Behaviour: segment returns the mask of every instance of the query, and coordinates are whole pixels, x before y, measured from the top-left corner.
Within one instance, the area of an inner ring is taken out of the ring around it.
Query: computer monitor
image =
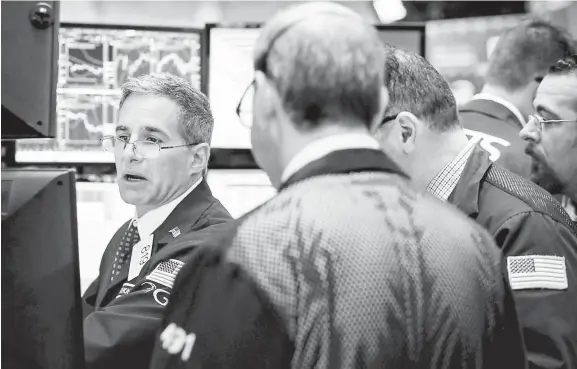
[[[58,51],[59,1],[32,2],[28,1],[1,1],[1,16],[2,72],[1,105],[2,139],[54,137],[56,133],[56,121],[55,116]]]
[[[190,81],[196,88],[200,89],[201,79],[201,29],[194,29],[105,25],[92,25],[61,23],[59,37],[59,58],[57,98],[57,121],[56,138],[52,140],[25,140],[17,142],[15,158],[16,163],[57,163],[64,164],[113,163],[113,157],[102,151],[100,139],[105,135],[114,133],[114,127],[117,120],[120,97],[120,87],[128,78],[153,73],[167,73],[182,77]]]
[[[237,25],[207,24],[205,31],[206,38],[203,59],[204,72],[203,85],[203,90],[208,96],[210,100],[215,122],[213,131],[212,146],[216,155],[214,159],[219,168],[228,160],[246,165],[246,152],[251,148],[250,139],[250,130],[241,124],[236,113],[236,107],[243,93],[254,77],[253,66],[253,50],[255,42],[259,35],[261,24],[252,24]],[[425,25],[418,23],[400,23],[391,25],[375,25],[380,37],[385,42],[414,51],[424,56],[425,52]],[[231,156],[241,156],[240,160],[232,161]],[[225,153],[226,159],[220,159],[221,153]]]
[[[73,170],[15,170],[2,170],[1,189],[2,237],[2,262],[2,366],[8,368],[78,369],[84,367],[83,328],[82,305],[80,291],[76,212],[75,179]]]

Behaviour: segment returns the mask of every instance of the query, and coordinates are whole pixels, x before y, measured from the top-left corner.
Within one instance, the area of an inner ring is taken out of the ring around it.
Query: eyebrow
[[[161,135],[167,138],[169,137],[167,133],[166,133],[162,130],[158,128],[150,126],[146,126],[142,128],[143,131],[151,133],[156,133]]]
[[[542,113],[544,112],[553,117],[552,119],[555,120],[560,120],[560,117],[556,114],[550,110],[546,107],[542,105],[537,105],[536,108],[536,112],[541,114]]]
[[[156,133],[161,135],[166,138],[170,137],[164,131],[158,128],[151,126],[146,126],[141,129],[141,130],[148,133]],[[125,132],[129,131],[128,127],[122,125],[118,125],[116,128],[116,132]]]

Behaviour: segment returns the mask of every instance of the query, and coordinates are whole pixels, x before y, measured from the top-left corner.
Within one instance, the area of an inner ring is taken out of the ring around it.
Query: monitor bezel
[[[211,148],[211,160],[214,166],[210,168],[229,169],[257,169],[259,168],[252,155],[251,149],[243,148]],[[201,91],[210,99],[208,88],[210,81],[209,77],[210,73],[210,38],[211,30],[217,28],[229,28],[248,29],[261,28],[264,23],[254,22],[248,22],[244,23],[206,23],[204,31],[204,52],[201,57],[201,66],[203,77],[201,80]],[[419,22],[401,22],[392,24],[374,24],[377,31],[386,30],[407,30],[420,32],[420,51],[422,56],[426,58],[426,27],[425,23]],[[227,159],[233,157],[238,158],[238,164],[227,164]]]
[[[197,34],[199,37],[200,48],[199,53],[201,59],[200,80],[201,89],[204,77],[203,73],[204,37],[204,28],[186,27],[147,26],[139,25],[127,25],[91,23],[60,22],[59,29],[74,28],[113,30],[127,30],[176,33],[182,33]],[[80,167],[86,165],[93,166],[114,167],[114,158],[109,161],[100,162],[96,161],[46,161],[16,161],[17,153],[17,147],[15,150],[15,167],[22,167],[31,166],[42,167],[49,166],[54,167],[55,165],[59,167]],[[56,119],[57,111],[54,115]],[[55,96],[57,94],[55,90]]]

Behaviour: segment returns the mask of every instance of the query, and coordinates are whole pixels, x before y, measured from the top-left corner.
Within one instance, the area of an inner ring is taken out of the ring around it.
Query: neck
[[[369,135],[368,131],[365,127],[355,128],[348,127],[341,125],[331,124],[318,128],[313,131],[306,132],[302,132],[295,130],[289,135],[287,137],[290,144],[285,146],[286,147],[282,154],[281,161],[282,172],[294,157],[307,146],[314,142],[324,138],[340,134],[353,133],[365,133]]]
[[[137,217],[140,218],[149,212],[173,201],[181,196],[189,190],[202,176],[202,173],[194,176],[187,186],[181,187],[175,190],[175,191],[169,199],[164,201],[160,203],[152,204],[136,205],[135,208]]]
[[[574,185],[569,185],[565,191],[564,191],[566,196],[576,205],[577,205],[577,183],[574,181],[573,180]]]
[[[423,148],[421,157],[415,161],[416,164],[412,171],[413,176],[413,180],[418,189],[425,191],[430,183],[441,170],[455,158],[465,147],[469,142],[466,135],[461,128],[454,131],[441,133],[440,134],[430,133],[435,136],[427,140],[431,144]]]
[[[507,90],[502,87],[498,86],[490,85],[486,84],[482,89],[481,93],[485,93],[499,97],[509,102],[520,110],[523,115],[529,114],[531,112],[524,112],[522,101],[524,101],[523,91],[514,91],[512,92]]]

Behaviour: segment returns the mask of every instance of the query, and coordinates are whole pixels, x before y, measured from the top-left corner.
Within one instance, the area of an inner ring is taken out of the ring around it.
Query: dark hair
[[[428,123],[429,127],[437,131],[442,132],[452,129],[459,125],[456,101],[448,83],[441,75],[425,58],[411,51],[388,45],[385,48],[387,52],[385,74],[385,84],[389,93],[389,103],[385,111],[385,116],[393,116],[403,111],[411,112],[420,119]]]
[[[210,144],[211,140],[214,122],[208,98],[201,92],[196,89],[188,80],[168,74],[154,74],[130,78],[121,86],[121,95],[120,107],[122,107],[126,99],[133,94],[148,95],[157,95],[169,98],[175,102],[180,106],[180,112],[179,116],[181,133],[185,143],[206,143]]]
[[[553,25],[546,21],[538,19],[525,19],[520,24],[503,34],[500,38],[489,60],[489,65],[486,78],[488,84],[502,87],[509,91],[514,91],[525,86],[538,77],[543,77],[549,67],[557,61],[574,53],[574,42],[569,33],[563,29]]]
[[[577,54],[568,57],[564,59],[559,60],[556,64],[550,67],[549,72],[551,74],[561,75],[570,74],[577,74]]]

